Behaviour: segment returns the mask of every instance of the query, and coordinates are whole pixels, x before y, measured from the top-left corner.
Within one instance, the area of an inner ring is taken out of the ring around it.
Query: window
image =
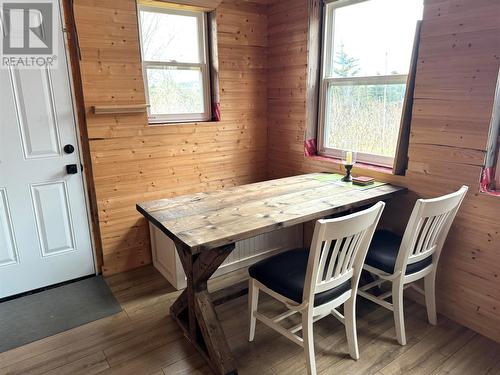
[[[139,23],[143,73],[146,91],[146,98],[149,105],[148,111],[149,123],[158,123],[196,121],[206,121],[210,119],[210,98],[206,17],[206,13],[199,11],[187,11],[158,6],[139,5]]]
[[[497,152],[496,170],[495,181],[495,189],[498,191],[500,191],[500,153]],[[497,142],[497,149],[498,151],[498,144],[500,144],[500,137],[499,140]]]
[[[490,147],[487,153],[487,164],[488,162],[488,157],[491,157],[494,161],[495,179],[492,188],[494,188],[497,193],[500,193],[500,69],[499,69],[495,94],[494,105],[492,112],[491,128],[490,139]]]
[[[486,157],[481,182],[481,191],[490,193],[496,195],[500,195],[500,117],[500,70],[499,68],[497,79],[496,87],[489,133]]]
[[[392,166],[396,150],[407,81],[417,21],[421,18],[423,10],[423,0],[339,0],[325,4],[323,28],[322,64],[320,88],[319,141],[319,153],[328,156],[339,157],[342,150],[352,150],[357,152],[359,161],[372,164]]]

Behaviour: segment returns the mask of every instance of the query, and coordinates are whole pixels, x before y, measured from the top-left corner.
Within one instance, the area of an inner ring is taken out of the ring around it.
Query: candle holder
[[[352,182],[351,169],[352,171],[353,165],[351,164],[345,164],[344,166],[346,170],[346,174],[345,175],[341,180],[341,181],[346,182]]]
[[[341,179],[341,181],[346,182],[352,182],[352,180],[351,171],[356,161],[356,153],[352,151],[346,150],[347,151],[342,151],[342,164],[344,165],[346,172],[345,176]]]

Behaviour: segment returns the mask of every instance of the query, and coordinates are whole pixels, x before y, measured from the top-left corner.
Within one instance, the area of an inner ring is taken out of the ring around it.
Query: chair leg
[[[424,277],[424,285],[425,297],[428,319],[429,323],[433,325],[437,325],[437,315],[436,308],[435,291],[435,287],[436,273],[434,269],[431,273]]]
[[[249,301],[249,341],[251,342],[254,340],[256,324],[256,319],[253,312],[256,312],[258,307],[259,288],[255,284],[254,279],[249,279],[249,296],[248,294]]]
[[[350,356],[357,361],[359,358],[359,353],[357,337],[356,326],[356,295],[353,295],[349,300],[344,303],[344,307],[345,327]]]
[[[302,326],[303,332],[304,348],[306,360],[307,374],[310,375],[316,375],[316,368],[314,347],[313,332],[313,319],[312,312],[304,312],[302,315]]]
[[[392,284],[393,316],[394,314],[395,326],[397,340],[400,345],[406,345],[406,338],[404,321],[403,300],[403,287],[402,283],[395,279]]]

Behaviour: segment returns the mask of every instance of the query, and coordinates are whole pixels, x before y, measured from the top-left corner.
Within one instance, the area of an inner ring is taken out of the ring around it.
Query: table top
[[[364,187],[354,186],[350,183],[341,182],[339,174],[313,173],[233,187],[215,191],[138,203],[137,210],[163,232],[178,244],[186,246],[194,253],[229,244],[264,233],[317,219],[389,198],[407,189],[387,184],[378,183]]]

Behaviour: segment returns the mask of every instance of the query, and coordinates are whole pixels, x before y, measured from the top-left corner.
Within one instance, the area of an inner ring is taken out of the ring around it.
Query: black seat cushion
[[[377,230],[375,233],[364,263],[390,274],[393,273],[397,257],[402,238],[394,233],[386,230]],[[407,265],[406,274],[411,274],[419,271],[430,265],[432,262],[432,255],[420,261]]]
[[[302,302],[305,279],[309,254],[309,249],[297,249],[278,254],[263,260],[253,265],[249,269],[249,275],[270,289],[298,303]],[[332,300],[351,289],[351,282],[350,280],[330,290],[316,294],[315,299],[315,306],[319,306]]]

